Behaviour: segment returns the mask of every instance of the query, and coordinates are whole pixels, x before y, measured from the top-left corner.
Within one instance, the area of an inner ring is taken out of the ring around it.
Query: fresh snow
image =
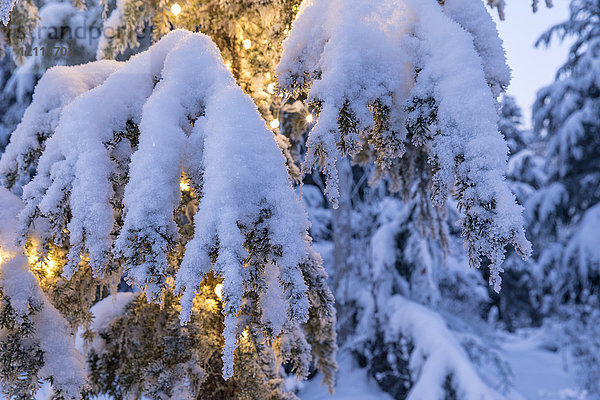
[[[545,331],[532,329],[520,331],[513,335],[504,334],[502,349],[503,355],[510,364],[514,378],[514,385],[517,391],[523,395],[526,400],[583,400],[588,398],[576,389],[578,386],[575,379],[573,365],[566,349],[560,349],[556,351],[551,351],[544,346]]]
[[[120,65],[117,61],[101,61],[73,67],[56,66],[48,70],[40,80],[35,88],[31,105],[27,108],[21,122],[12,134],[8,145],[0,160],[0,180],[4,186],[10,187],[28,182],[31,168],[36,166],[37,164],[31,155],[41,151],[44,142],[40,143],[38,139],[41,135],[44,141],[57,128],[63,109],[78,96],[102,83],[109,75],[119,69]]]
[[[10,299],[11,304],[17,315],[17,321],[27,316],[30,312],[30,305],[40,309],[30,317],[35,331],[31,338],[39,344],[39,348],[44,352],[44,364],[39,373],[41,379],[52,379],[55,388],[60,390],[66,399],[78,399],[80,389],[86,380],[84,356],[75,349],[74,342],[68,323],[63,317],[53,306],[40,287],[36,278],[28,266],[28,261],[21,249],[15,246],[16,238],[15,226],[17,214],[22,206],[22,201],[4,188],[0,187],[0,202],[2,206],[0,212],[0,284],[4,296]],[[5,335],[7,331],[1,330],[0,339]]]
[[[175,278],[176,291],[182,295],[181,322],[187,324],[196,290],[205,274],[212,270],[224,280],[223,296],[225,319],[224,377],[233,375],[233,356],[238,330],[239,314],[254,275],[243,263],[250,253],[244,247],[245,235],[254,230],[267,232],[270,249],[267,257],[273,266],[258,272],[267,289],[259,289],[262,320],[273,336],[296,329],[308,319],[307,282],[316,271],[301,271],[300,266],[310,256],[309,224],[306,213],[290,181],[284,156],[252,100],[236,83],[212,40],[204,34],[175,29],[147,50],[125,62],[101,61],[78,67],[65,67],[51,70],[36,90],[33,102],[2,160],[3,181],[25,181],[32,165],[21,158],[23,154],[42,152],[34,179],[23,187],[24,208],[20,214],[19,237],[22,245],[40,216],[51,224],[43,233],[44,238],[54,237],[56,243],[69,239],[70,248],[64,274],[68,279],[78,270],[82,256],[86,257],[96,278],[108,279],[111,254],[124,257],[125,279],[144,291],[150,301],[159,301],[167,285],[167,249],[180,238],[173,217],[181,198],[180,180],[183,173],[189,177],[192,187],[201,194],[194,221],[195,235],[187,244],[183,260]],[[139,128],[139,145],[116,136],[132,124]],[[113,205],[119,203],[123,185],[123,225],[115,241],[116,218]],[[57,101],[53,97],[57,85],[61,85],[69,80],[64,96]],[[46,138],[44,150],[35,139],[41,130]],[[217,256],[214,264],[210,256],[216,248]]]
[[[93,319],[90,325],[87,329],[95,333],[95,335],[91,343],[86,343],[83,337],[84,327],[79,327],[75,340],[75,345],[78,351],[84,355],[93,349],[98,355],[104,347],[104,342],[99,333],[107,329],[114,318],[124,314],[126,308],[135,298],[138,294],[129,292],[118,292],[103,299],[92,306],[90,310]]]
[[[524,259],[531,254],[531,246],[524,235],[522,211],[504,178],[508,148],[498,129],[498,97],[507,87],[510,77],[503,48],[491,16],[479,0],[447,0],[442,7],[434,0],[385,1],[374,2],[363,0],[309,0],[304,2],[290,32],[277,70],[281,87],[293,94],[303,91],[318,110],[316,123],[309,133],[303,169],[306,174],[319,166],[326,177],[325,193],[336,209],[339,199],[337,162],[339,154],[354,157],[363,150],[373,158],[376,166],[371,182],[383,177],[389,179],[391,190],[410,191],[411,187],[401,188],[404,169],[417,169],[418,174],[430,174],[428,192],[433,206],[444,208],[451,191],[457,195],[465,246],[472,266],[479,267],[483,255],[491,261],[489,282],[497,293],[501,286],[501,265],[505,258],[505,246],[510,243]],[[411,157],[421,151],[429,164],[425,167],[411,165]],[[427,120],[426,134],[406,128],[418,125]],[[388,114],[384,122],[378,120],[377,104],[381,114]],[[407,158],[406,165],[399,163],[401,158]]]
[[[299,383],[300,389],[297,394],[301,400],[392,400],[393,398],[381,390],[374,381],[369,378],[367,372],[357,366],[351,355],[340,352],[338,361],[340,368],[334,393],[330,394],[326,386],[320,384],[322,376],[318,374],[310,381]]]
[[[19,245],[29,237],[71,241],[66,277],[75,274],[82,257],[88,258],[96,278],[106,278],[113,255],[125,258],[125,277],[138,292],[114,294],[92,306],[91,331],[100,332],[142,292],[157,303],[172,280],[181,299],[181,323],[189,322],[194,296],[204,276],[211,271],[224,282],[224,378],[233,376],[233,352],[245,318],[241,313],[251,284],[257,283],[259,317],[271,335],[282,333],[281,355],[299,351],[300,364],[309,365],[310,347],[300,326],[309,316],[310,287],[321,284],[321,297],[328,297],[319,256],[312,253],[306,209],[310,210],[315,247],[331,267],[338,254],[334,225],[340,214],[324,206],[324,193],[335,208],[349,202],[348,266],[339,295],[340,310],[354,312],[340,325],[345,336],[335,394],[320,384],[322,373],[306,383],[286,378],[287,387],[306,400],[341,399],[391,399],[377,385],[378,374],[357,367],[353,351],[367,357],[382,349],[395,369],[400,346],[410,343],[407,368],[412,378],[406,400],[443,400],[449,379],[460,400],[592,400],[578,385],[588,366],[569,354],[574,345],[559,341],[551,327],[518,330],[515,334],[496,331],[498,311],[475,269],[467,271],[467,261],[453,240],[450,255],[438,250],[436,239],[422,236],[424,214],[438,207],[431,225],[459,219],[470,264],[477,267],[485,255],[491,262],[489,283],[499,292],[505,247],[511,243],[525,259],[532,249],[524,234],[522,211],[511,190],[526,203],[525,220],[539,223],[529,231],[538,253],[534,264],[505,263],[540,287],[528,291],[534,305],[546,310],[565,294],[586,297],[598,282],[600,205],[576,197],[588,188],[597,201],[594,155],[598,76],[597,38],[578,47],[555,83],[540,91],[533,121],[547,144],[546,153],[528,146],[508,160],[509,182],[504,177],[509,150],[498,129],[499,100],[511,77],[501,41],[484,2],[477,0],[304,0],[286,42],[277,75],[282,88],[292,94],[303,94],[316,119],[309,132],[303,172],[321,168],[327,180],[323,187],[303,186],[303,206],[287,175],[286,160],[252,100],[238,86],[209,37],[177,30],[126,62],[105,61],[50,69],[38,83],[31,103],[0,161],[0,182],[12,192],[0,187],[0,286],[20,318],[25,318],[31,305],[42,308],[30,317],[36,329],[32,338],[46,354],[40,376],[49,380],[68,397],[75,398],[85,379],[85,355],[89,347],[101,352],[103,340],[98,334],[90,344],[83,341],[83,327],[74,338],[68,324],[43,293]],[[341,156],[357,157],[365,149],[374,171],[370,181],[386,180],[391,191],[411,192],[411,200],[387,197],[368,207],[364,199],[344,198]],[[177,276],[168,276],[167,249],[181,239],[172,215],[180,204],[182,173],[198,196],[193,239],[188,242]],[[271,250],[255,283],[245,234],[266,231]],[[52,25],[75,6],[51,1],[41,14]],[[126,1],[118,0],[104,27],[125,24]],[[131,122],[139,131],[139,141],[112,142]],[[0,0],[0,21],[7,26],[14,0]],[[461,301],[476,322],[452,314],[452,306]],[[334,320],[335,311],[309,334],[326,336],[325,322]],[[381,131],[375,105],[390,113]],[[412,193],[418,174],[426,179],[424,192]],[[572,10],[584,9],[595,0],[573,0]],[[487,0],[502,16],[505,0]],[[349,115],[351,130],[341,129],[342,111]],[[97,51],[99,58],[109,55],[104,38]],[[47,383],[36,398],[49,398],[52,391]],[[29,58],[22,71],[32,72],[37,58]],[[410,127],[428,120],[424,134]],[[28,92],[13,83],[18,100]],[[599,33],[583,24],[575,24],[594,36]],[[449,229],[441,228],[432,234],[450,235]],[[373,351],[373,337],[384,343]],[[406,183],[397,177],[410,170]]]
[[[544,347],[546,333],[543,329],[530,329],[511,334],[506,333],[501,335],[501,352],[510,365],[514,376],[514,391],[506,398],[510,400],[522,399],[533,400],[593,400],[579,389],[578,391],[571,358],[566,355],[563,350],[552,351]],[[341,352],[339,361],[340,369],[338,373],[337,384],[333,395],[329,394],[326,387],[320,384],[320,380],[318,374],[314,379],[300,384],[299,397],[303,400],[387,400],[392,398],[380,390],[364,369],[359,368],[351,357]],[[426,400],[435,399],[431,397]]]

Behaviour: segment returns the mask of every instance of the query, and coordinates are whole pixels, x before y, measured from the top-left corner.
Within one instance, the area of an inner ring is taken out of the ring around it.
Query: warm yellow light
[[[268,72],[264,74],[265,78],[267,79],[271,79],[271,75],[270,72]]]
[[[275,120],[272,120],[269,124],[271,128],[275,129],[279,127],[280,125],[280,123],[278,119],[273,119]]]
[[[181,191],[188,191],[190,190],[190,186],[189,182],[183,179],[181,179],[180,182],[180,187]]]
[[[181,13],[182,9],[180,5],[176,3],[172,5],[170,11],[176,16],[177,16]]]
[[[252,44],[252,43],[249,39],[245,39],[242,41],[244,49],[248,50],[249,49],[251,48]]]
[[[2,250],[4,249],[0,248],[0,264],[1,264],[5,261],[9,259],[10,255],[10,254]]]
[[[232,67],[232,63],[229,61],[225,63],[226,68],[231,71]]]
[[[222,300],[223,295],[223,291],[224,285],[220,283],[216,285],[214,290],[215,292],[215,293],[220,300]]]
[[[275,83],[271,83],[267,85],[267,90],[270,94],[274,94],[275,92]]]
[[[241,337],[241,339],[245,341],[246,340],[247,340],[249,335],[248,333],[248,329],[246,329],[242,332]]]
[[[32,252],[27,254],[28,262],[31,265],[35,265],[38,261],[38,256],[36,252]]]
[[[47,276],[52,274],[57,270],[57,266],[56,262],[52,259],[50,258],[46,258],[42,264],[43,269]]]
[[[308,123],[312,123],[313,121],[313,115],[311,114],[307,114],[305,118],[306,122]]]
[[[51,276],[57,271],[58,267],[57,262],[50,256],[44,258],[40,258],[40,256],[35,250],[27,254],[28,262],[31,265],[33,269],[39,271],[43,271],[45,276]]]

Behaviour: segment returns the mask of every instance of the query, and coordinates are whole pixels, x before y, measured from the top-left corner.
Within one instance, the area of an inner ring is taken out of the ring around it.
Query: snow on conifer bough
[[[19,216],[19,238],[21,245],[30,245],[35,233],[41,237],[41,250],[61,253],[62,276],[81,284],[80,276],[88,276],[89,306],[97,287],[117,285],[120,277],[143,291],[149,302],[161,303],[174,292],[181,295],[180,323],[189,323],[201,285],[223,283],[219,296],[224,317],[223,378],[234,375],[234,350],[248,333],[273,343],[278,360],[293,362],[299,376],[306,377],[311,360],[324,371],[328,385],[333,386],[335,368],[335,309],[320,258],[311,248],[307,216],[292,187],[282,153],[250,98],[243,93],[225,66],[215,44],[204,35],[176,29],[144,52],[123,63],[100,61],[80,67],[61,67],[50,72],[37,87],[33,101],[0,164],[0,176],[5,185],[19,189],[15,182],[26,180],[30,165],[38,168],[33,180],[23,187],[24,207]],[[44,89],[77,81],[71,95],[52,101]],[[182,216],[182,193],[191,197],[195,214]],[[86,316],[72,315],[72,322],[85,323]]]
[[[78,398],[81,388],[86,382],[84,357],[75,349],[68,322],[56,309],[41,289],[28,259],[20,248],[15,245],[16,235],[14,228],[17,224],[17,214],[23,205],[20,199],[4,188],[0,188],[0,271],[0,344],[3,351],[0,366],[0,374],[4,380],[14,384],[4,390],[8,396],[17,398],[28,392],[32,397],[39,384],[38,379],[51,380],[57,395],[67,399]]]
[[[200,397],[193,387],[216,369],[220,374],[240,387],[262,379],[278,386],[274,360],[291,361],[298,376],[307,376],[312,359],[332,388],[335,369],[335,310],[319,255],[312,251],[306,216],[291,186],[284,157],[253,103],[236,84],[215,45],[205,35],[156,29],[157,44],[126,62],[97,62],[75,67],[57,67],[44,76],[37,88],[32,103],[0,163],[0,180],[16,193],[24,192],[18,235],[27,252],[42,260],[54,261],[49,271],[28,263],[51,302],[73,328],[90,327],[92,304],[96,311],[108,305],[99,301],[124,278],[142,292],[102,333],[87,361],[92,383],[142,396],[158,388],[163,375],[171,382],[188,379],[190,385],[166,396]],[[463,239],[472,266],[479,266],[482,256],[491,259],[490,283],[499,291],[505,245],[511,244],[525,257],[531,251],[522,227],[521,210],[503,179],[507,147],[497,129],[497,98],[507,87],[510,73],[491,18],[479,0],[306,0],[292,27],[278,71],[281,88],[307,102],[315,114],[303,167],[305,173],[320,167],[328,179],[325,192],[335,206],[338,201],[337,163],[344,155],[359,163],[374,165],[371,181],[385,180],[390,188],[411,200],[436,238],[447,244],[445,220],[448,198],[454,195],[461,213]],[[421,337],[416,324],[434,325],[443,337],[449,330],[434,316],[419,318],[423,310],[398,296],[374,316],[393,323],[386,339],[391,343],[415,339],[413,373],[440,378],[427,388],[439,393],[447,382],[488,399],[498,397],[458,360],[467,359],[453,340],[444,341],[444,352],[436,349],[437,338]],[[104,26],[123,26],[130,37],[147,22],[158,20],[162,7],[126,11],[135,2],[119,2]],[[233,33],[240,51],[261,53],[253,62],[270,58],[278,43],[262,54],[260,41]],[[265,102],[246,81],[245,62],[231,65],[241,84],[263,110]],[[124,49],[131,44],[124,39],[99,50]],[[177,18],[191,18],[195,7],[182,7]],[[275,9],[283,4],[274,0],[259,3]],[[56,88],[66,88],[60,99],[50,95]],[[269,40],[287,33],[283,24]],[[201,353],[202,349],[216,350],[217,358]],[[257,87],[273,78],[269,69],[269,78],[256,80]],[[128,370],[130,353],[138,366]],[[266,71],[259,68],[250,72],[264,76]],[[176,347],[164,345],[175,336]],[[29,374],[45,377],[34,368]],[[68,392],[76,393],[79,380]],[[135,386],[140,379],[149,387]]]
[[[391,190],[398,191],[411,198],[420,190],[434,219],[442,217],[448,197],[453,195],[462,214],[459,222],[471,266],[479,267],[483,255],[490,260],[490,283],[496,292],[500,290],[505,247],[509,243],[526,259],[532,250],[524,234],[522,212],[504,179],[507,160],[507,146],[498,130],[497,98],[508,86],[510,73],[494,23],[480,0],[449,0],[439,3],[433,0],[386,0],[379,2],[360,0],[315,0],[304,2],[287,39],[278,72],[281,87],[291,95],[305,95],[317,114],[316,123],[309,134],[303,168],[306,173],[319,167],[327,177],[326,194],[336,208],[339,199],[336,162],[339,156],[349,155],[356,163],[376,163],[371,181],[386,180]]]

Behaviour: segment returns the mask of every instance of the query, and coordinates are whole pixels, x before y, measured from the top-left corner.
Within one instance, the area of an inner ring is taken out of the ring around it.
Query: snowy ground
[[[303,400],[394,400],[390,396],[380,390],[375,382],[367,377],[366,371],[358,368],[350,357],[342,355],[339,359],[340,368],[338,375],[336,389],[334,394],[330,395],[326,386],[320,384],[321,380],[320,374],[310,381],[302,384],[302,388],[298,394],[298,397]]]
[[[544,330],[531,330],[530,331],[504,335],[503,355],[510,364],[514,375],[515,390],[528,400],[592,400],[576,390],[577,385],[570,365],[570,361],[564,352],[552,351],[544,347]],[[375,383],[367,377],[365,371],[357,368],[348,357],[341,356],[336,393],[329,395],[327,388],[321,384],[318,376],[309,382],[305,383],[299,393],[299,397],[304,400],[392,400],[388,395],[380,391]]]
[[[514,386],[526,399],[533,400],[559,399],[563,400],[572,399],[587,399],[584,393],[578,393],[574,375],[572,369],[572,365],[565,351],[552,351],[545,349],[543,331],[535,330],[519,335],[506,335],[506,340],[503,346],[505,358],[510,362],[514,377]]]

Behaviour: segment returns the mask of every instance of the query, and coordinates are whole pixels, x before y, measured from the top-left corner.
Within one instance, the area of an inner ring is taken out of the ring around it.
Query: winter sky
[[[555,40],[549,48],[542,47],[535,48],[534,43],[541,34],[551,26],[565,20],[568,16],[568,6],[569,0],[554,0],[554,8],[547,9],[541,0],[537,13],[532,13],[530,0],[506,0],[505,21],[498,21],[496,15],[497,26],[504,43],[513,76],[508,93],[516,97],[518,104],[522,107],[528,126],[530,119],[530,110],[535,98],[536,91],[543,86],[552,82],[556,71],[566,59],[568,47]]]

